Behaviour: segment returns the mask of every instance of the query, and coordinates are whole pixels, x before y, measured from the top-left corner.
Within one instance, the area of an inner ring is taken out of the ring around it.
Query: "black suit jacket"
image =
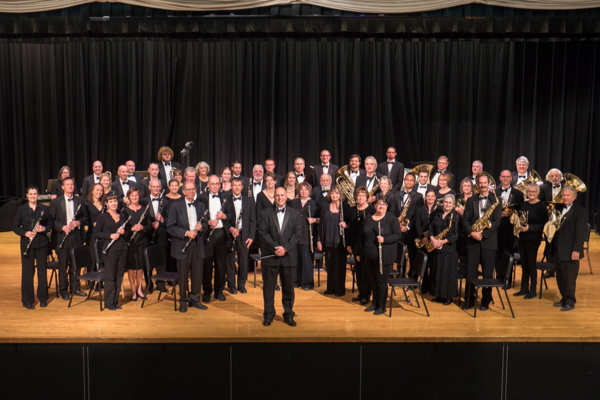
[[[228,221],[228,219],[223,219],[225,220],[221,220],[223,226],[222,228],[227,240],[226,246],[230,246],[231,242],[232,236],[229,230],[231,226]],[[227,203],[231,202],[231,197],[228,193],[220,192],[218,194],[221,204],[221,211],[226,215],[225,207]],[[210,196],[213,195],[209,192],[199,194],[198,200],[205,204],[206,209],[210,209]],[[212,248],[213,242],[209,241],[207,244],[207,256],[213,255]],[[207,221],[211,219],[210,217],[211,213],[209,212],[206,219]]]
[[[241,220],[242,224],[241,239],[243,243],[248,239],[255,240],[256,230],[256,212],[254,199],[248,196],[244,196],[242,191],[241,196]],[[228,226],[236,228],[237,224],[237,220],[235,211],[234,198],[232,194],[229,198],[224,207],[224,212],[227,216]]]
[[[166,216],[168,213],[166,210],[167,205],[169,202],[163,197],[158,200],[158,208],[163,218],[163,221],[159,223],[159,226],[155,234],[153,227],[150,231],[148,235],[148,240],[149,242],[154,235],[154,242],[160,246],[167,246],[166,221]],[[156,216],[153,205],[149,206],[146,216],[151,226],[156,220]],[[152,201],[149,195],[141,199],[140,202],[141,205],[145,206]]]
[[[516,171],[512,171],[511,174],[512,176],[511,185],[514,186],[517,184],[518,176],[518,172]],[[526,178],[528,178],[531,174],[531,170],[528,169],[526,173]]]
[[[254,184],[253,179],[249,179],[248,183],[247,184],[242,192],[242,195],[249,197],[253,197],[256,202],[256,199],[254,195]],[[261,183],[260,190],[256,192],[256,195],[266,188],[264,177]]]
[[[276,207],[270,207],[262,210],[259,220],[260,247],[262,257],[269,256],[273,256],[260,261],[267,266],[274,266],[281,265],[285,267],[292,267],[298,264],[297,245],[300,239],[302,227],[302,222],[298,211],[289,206],[285,206],[284,221],[280,230],[278,220]],[[274,256],[275,247],[282,246],[286,249],[286,254],[282,257]]]
[[[570,210],[564,215],[562,224],[559,230],[556,232],[552,241],[553,248],[557,250],[556,256],[562,261],[571,261],[571,256],[572,252],[579,252],[583,257],[583,244],[587,239],[589,231],[588,224],[588,215],[585,208],[573,202]]]
[[[329,201],[326,195],[324,197],[321,186],[317,186],[315,187],[314,187],[311,194],[311,198],[317,202],[319,204],[320,208],[322,208],[329,204]],[[335,186],[333,183],[331,187]]]
[[[65,237],[65,234],[62,230],[63,226],[67,225],[72,221],[67,221],[67,217],[65,199],[64,195],[62,195],[50,201],[50,216],[53,222],[53,243],[59,245]],[[80,226],[68,235],[77,239],[76,243],[80,244],[83,243],[84,227],[87,222],[87,213],[84,204],[85,200],[83,197],[73,196],[74,208],[75,213],[74,220],[76,221],[80,221]]]
[[[176,259],[184,259],[188,255],[181,251],[185,246],[188,240],[185,236],[186,232],[190,230],[189,225],[187,211],[187,204],[184,198],[183,200],[170,203],[169,212],[167,223],[167,230],[171,237],[171,256]],[[193,204],[196,209],[196,213],[198,220],[202,220],[202,232],[199,232],[195,239],[198,257],[201,259],[205,258],[205,242],[204,233],[208,231],[208,213],[203,218],[206,208],[202,202],[196,200]]]
[[[149,177],[142,179],[142,181],[138,183],[138,187],[139,187],[142,194],[141,198],[142,197],[146,197],[150,195],[149,185],[151,179],[152,178]],[[163,179],[159,178],[158,178],[161,184],[161,190],[164,189],[166,194],[168,192],[167,183]]]
[[[82,197],[86,198],[92,186],[96,183],[94,174],[90,174],[92,175],[86,176],[83,180],[82,184],[81,193]]]
[[[52,220],[47,206],[38,202],[33,213],[27,202],[18,208],[13,220],[13,230],[17,235],[21,237],[20,244],[22,254],[26,249],[31,240],[24,235],[28,232],[31,232],[39,219],[40,225],[46,228],[44,232],[37,233],[31,244],[30,248],[40,248],[48,245],[48,237],[46,233],[52,231]]]
[[[410,221],[409,228],[407,235],[416,237],[416,226],[417,210],[423,206],[423,199],[422,195],[413,189],[409,194],[411,201],[408,207],[406,217]],[[399,216],[405,206],[404,197],[405,191],[399,191],[394,194],[393,204],[391,210],[397,218]],[[388,211],[390,211],[390,206],[388,206]]]
[[[323,168],[322,163],[317,163],[319,164],[315,165],[310,177],[309,182],[313,188],[320,185],[320,178],[323,173]],[[339,168],[338,166],[331,163],[329,163],[328,173],[332,178],[332,180],[334,183],[337,172]]]
[[[510,192],[509,200],[509,204],[515,204],[520,205],[524,200],[524,196],[522,192],[514,188],[512,188]],[[502,201],[502,198],[500,198],[502,191],[501,186],[497,188],[496,188],[495,192],[498,197],[499,195],[499,200]],[[518,207],[513,207],[513,209],[516,208],[518,209]]]
[[[170,180],[170,177],[166,176],[164,165],[162,161],[158,161],[159,169],[159,173],[158,177],[163,180],[167,182]],[[182,170],[182,174],[184,172],[181,168],[181,164],[177,162],[171,161],[171,169],[176,168]]]
[[[365,171],[365,174],[362,174],[357,177],[355,187],[356,188],[360,186],[367,186],[367,182],[368,178]],[[373,186],[374,187],[379,184],[379,180],[381,176],[379,173],[375,172],[374,177],[375,175]],[[381,191],[379,188],[374,192],[374,196],[375,195]]]
[[[467,237],[467,248],[476,246],[481,243],[481,249],[492,250],[497,250],[498,242],[498,238],[497,231],[501,221],[502,207],[501,199],[498,199],[497,196],[490,193],[488,199],[485,210],[487,210],[496,202],[497,198],[499,202],[490,217],[491,227],[483,230],[483,240],[480,242],[472,238],[470,235],[473,231],[472,226],[479,218],[479,195],[474,195],[467,199],[463,218],[461,219],[462,231]]]
[[[126,191],[124,194],[123,188],[120,182],[120,179],[117,179],[117,180],[113,182],[111,186],[113,191],[116,193],[119,200],[123,199],[126,195]],[[134,187],[136,187],[140,189],[140,193],[142,190],[139,185],[135,182],[131,180],[128,180],[129,186],[130,189]]]
[[[388,172],[388,165],[387,161],[386,161],[379,164],[377,172],[383,176],[388,176],[392,181],[392,187],[397,186],[395,185],[400,184],[399,189],[403,183],[404,173],[404,164],[400,162],[396,161],[393,164],[391,171]]]
[[[455,176],[450,170],[446,169],[445,172],[447,174],[450,176],[450,179],[448,183],[448,187],[452,188],[450,189],[455,189],[456,182],[456,178]],[[434,177],[438,170],[439,169],[435,168],[434,169],[430,175],[430,180],[433,180]]]
[[[539,200],[549,203],[553,201],[552,190],[553,185],[551,182],[547,181],[540,187],[540,192],[538,196]],[[560,182],[561,191],[564,186],[565,186],[566,182],[565,180],[564,180]]]

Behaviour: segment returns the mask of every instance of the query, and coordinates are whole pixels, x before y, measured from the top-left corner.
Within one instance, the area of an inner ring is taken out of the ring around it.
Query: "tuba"
[[[530,175],[520,183],[514,186],[514,188],[520,191],[525,195],[526,195],[526,190],[527,186],[531,183],[534,183],[540,186],[544,183],[543,182],[542,178],[539,173],[534,170],[532,170]]]
[[[414,167],[411,172],[415,174],[417,177],[417,181],[418,179],[419,174],[422,170],[426,170],[428,174],[428,180],[427,182],[429,185],[431,177],[431,172],[433,171],[434,167],[433,165],[427,164],[421,164]]]
[[[474,194],[478,194],[480,193],[480,189],[479,189],[477,184],[479,176],[484,175],[488,177],[489,183],[489,188],[490,192],[494,192],[496,188],[496,184],[494,179],[491,174],[488,173],[484,171],[479,171],[481,172],[478,172],[475,178],[475,184],[473,187],[473,192]]]
[[[348,165],[343,165],[337,172],[338,176],[336,179],[336,183],[347,200],[350,206],[351,207],[355,207],[356,203],[354,196],[355,187],[347,172],[348,169]]]
[[[566,181],[564,186],[572,186],[578,193],[587,191],[587,187],[583,181],[572,173],[565,173],[564,176],[565,181]],[[562,190],[554,198],[551,203],[562,203]]]

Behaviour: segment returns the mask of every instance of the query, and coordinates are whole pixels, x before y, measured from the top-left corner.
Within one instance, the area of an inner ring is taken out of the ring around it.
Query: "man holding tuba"
[[[477,183],[480,193],[469,198],[465,206],[464,216],[461,220],[463,233],[467,236],[466,246],[467,250],[467,295],[462,309],[468,309],[474,306],[475,291],[470,281],[477,278],[478,265],[482,265],[484,279],[492,279],[498,243],[497,229],[500,223],[502,210],[500,201],[497,196],[490,192],[489,187],[490,182],[488,174],[482,171],[477,177]],[[484,311],[489,309],[489,304],[492,299],[491,288],[483,289],[480,310]]]
[[[583,245],[588,235],[588,217],[586,209],[579,205],[574,203],[577,196],[577,191],[571,186],[565,186],[562,190],[561,194],[563,206],[561,213],[561,223],[556,232],[551,243],[551,254],[550,259],[556,266],[556,273],[557,283],[561,296],[561,300],[552,304],[556,307],[561,307],[561,311],[569,311],[574,309],[576,301],[575,294],[576,284],[579,268],[579,261],[583,254]]]
[[[553,168],[548,171],[546,177],[546,181],[540,188],[539,199],[544,202],[551,203],[556,199],[560,199],[562,189],[566,184],[564,179],[563,174],[558,168]]]

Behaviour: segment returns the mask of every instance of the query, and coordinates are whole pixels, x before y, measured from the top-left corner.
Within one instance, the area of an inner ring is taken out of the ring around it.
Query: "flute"
[[[151,203],[148,203],[148,204],[142,214],[139,221],[138,220],[138,224],[142,224],[141,223],[145,217],[146,214],[149,208]],[[136,236],[138,232],[139,231],[134,231],[130,239],[127,244],[129,246],[131,246],[131,244]]]
[[[240,208],[240,212],[238,217],[236,221],[235,230],[236,228],[239,232],[239,226],[242,216],[243,208]],[[235,249],[235,245],[238,235],[234,235],[231,251],[234,251]]]
[[[72,230],[68,232],[70,233],[66,233],[63,239],[59,245],[58,248],[62,250],[63,249],[67,238]],[[80,203],[75,212],[71,221],[69,222],[72,222],[76,220],[77,213],[78,213],[81,207],[81,203]]]
[[[314,248],[312,230],[312,225],[309,221],[309,235],[310,247],[310,251],[313,255],[314,253]],[[308,210],[308,218],[312,218],[311,217],[310,205],[307,206]]]
[[[182,250],[181,251],[182,253],[187,254],[187,250],[189,246],[193,239],[193,238],[190,237],[186,243],[186,244]],[[205,217],[207,214],[209,210],[207,208],[202,216],[200,220],[198,220],[197,224],[202,224],[204,221]],[[198,231],[194,229],[195,232],[199,232]]]
[[[34,234],[35,235],[31,238],[23,255],[27,256],[31,245],[37,235],[37,231],[36,230],[38,226],[39,226],[44,215],[44,211],[42,211],[40,217],[34,226],[32,230],[32,231]]]
[[[161,214],[163,201],[163,196],[165,191],[164,188],[159,197],[160,197],[157,213],[156,217]],[[153,232],[150,243],[154,243],[155,236],[157,232],[158,228],[158,227],[154,229]]]
[[[105,255],[108,255],[108,252],[111,247],[117,239],[112,239],[111,241],[103,251],[104,256]],[[114,233],[117,233],[120,237],[120,233],[119,235],[118,230],[123,229],[124,229],[126,225],[131,218],[131,216],[129,216],[125,222],[117,229],[117,232]]]
[[[210,242],[210,239],[215,229],[216,228],[212,228],[209,233],[209,235],[207,239],[207,242]],[[227,198],[226,197],[223,201],[223,203],[221,205],[221,210],[218,210],[221,211],[227,200]],[[218,213],[218,211],[216,212]],[[216,216],[215,217],[216,219]]]
[[[345,232],[344,228],[340,225],[340,234],[342,238],[342,243],[345,250],[346,247]],[[343,211],[343,205],[341,199],[339,200],[340,208],[340,223],[344,222]]]
[[[379,261],[380,274],[384,275],[383,274],[383,267],[382,244],[378,242]],[[381,228],[379,220],[378,223],[378,236],[381,236]]]

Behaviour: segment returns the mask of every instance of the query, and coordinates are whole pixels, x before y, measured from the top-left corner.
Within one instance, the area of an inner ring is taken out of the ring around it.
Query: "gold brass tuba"
[[[488,173],[484,171],[481,171],[476,174],[475,180],[475,184],[473,187],[473,193],[475,194],[479,194],[480,190],[477,185],[478,179],[480,175],[484,175],[488,177],[489,183],[489,190],[490,192],[494,192],[496,188],[496,184],[494,179],[491,174]]]
[[[564,186],[572,186],[576,192],[586,192],[587,188],[584,182],[578,177],[571,173],[565,173],[564,176],[565,181],[566,181]],[[562,203],[562,189],[554,198],[552,202],[555,203]]]
[[[431,177],[431,173],[434,168],[434,166],[429,164],[420,164],[413,168],[411,172],[415,174],[417,178],[417,184],[418,182],[418,177],[421,170],[426,170],[428,174],[428,180],[427,182],[429,185]]]
[[[527,186],[531,183],[534,183],[540,186],[544,183],[543,182],[542,178],[539,173],[534,170],[532,170],[530,175],[520,183],[514,186],[514,188],[520,191],[525,195],[526,195],[526,190]]]
[[[336,179],[336,183],[346,198],[351,208],[357,204],[354,198],[354,194],[355,188],[354,184],[347,173],[348,165],[345,165],[338,169],[337,174],[339,175]]]

